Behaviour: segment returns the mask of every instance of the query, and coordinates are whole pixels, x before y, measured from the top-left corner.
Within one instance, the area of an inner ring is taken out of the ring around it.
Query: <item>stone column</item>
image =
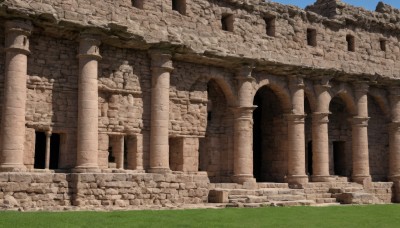
[[[51,131],[47,131],[45,132],[46,136],[46,143],[45,160],[45,169],[49,169],[50,163],[50,154],[51,138],[52,133]]]
[[[317,110],[313,113],[312,118],[312,140],[313,162],[313,170],[312,181],[317,182],[326,182],[331,180],[329,169],[329,137],[328,132],[329,114],[329,105],[331,98],[329,91],[330,87],[329,82],[325,81],[327,82],[313,86],[315,91],[317,99]]]
[[[394,201],[398,203],[400,200],[400,87],[391,87],[390,92],[391,118],[392,122],[390,126],[389,137],[389,181],[394,182]]]
[[[160,51],[154,50],[150,51],[151,61],[152,80],[151,101],[151,112],[150,147],[150,172],[155,173],[161,173],[170,172],[169,161],[169,102],[170,80],[170,72],[172,72],[173,68],[170,54]]]
[[[28,37],[33,29],[29,22],[17,21],[7,21],[5,24],[5,31],[6,35],[5,48],[6,55],[5,70],[4,95],[2,114],[1,137],[1,148],[0,171],[22,171],[26,170],[23,160],[24,153],[25,131],[25,117],[27,90],[27,55],[30,54]]]
[[[98,163],[98,79],[98,62],[101,58],[99,51],[100,40],[96,37],[91,35],[82,35],[80,39],[79,53],[78,57],[79,59],[79,72],[78,95],[78,118],[77,141],[77,160],[75,172],[99,172]]]
[[[291,184],[304,184],[308,182],[308,176],[306,175],[305,154],[305,126],[304,103],[304,83],[302,77],[291,77],[289,82],[289,86],[291,93],[292,109],[292,113],[285,115],[286,117],[288,129],[288,174],[287,181]]]
[[[255,183],[255,179],[253,175],[253,112],[255,108],[253,105],[253,87],[252,83],[254,80],[251,75],[253,67],[249,66],[243,66],[239,71],[236,78],[238,87],[238,107],[233,109],[234,115],[234,172],[233,181],[240,184],[247,182]]]
[[[368,98],[367,94],[369,86],[365,83],[358,83],[354,85],[355,91],[355,97],[358,115],[352,118],[352,153],[353,167],[352,180],[359,183],[364,183],[365,180],[371,180],[369,164],[368,137],[368,119],[369,121],[368,112]]]
[[[390,126],[389,139],[389,181],[395,181],[400,182],[400,87],[391,87],[390,92],[391,118],[392,122]]]

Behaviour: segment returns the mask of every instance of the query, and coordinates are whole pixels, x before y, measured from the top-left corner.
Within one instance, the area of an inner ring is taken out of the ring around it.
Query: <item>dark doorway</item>
[[[258,107],[253,111],[253,172],[254,176],[258,182],[282,182],[286,173],[287,168],[284,164],[287,162],[283,153],[282,146],[287,136],[287,134],[284,129],[285,124],[283,121],[282,110],[279,99],[273,91],[269,87],[265,86],[258,90],[255,96],[253,104]]]
[[[60,135],[61,134],[54,134],[54,132],[51,136],[50,151],[50,162],[49,167],[51,169],[58,169],[59,167],[58,165],[59,163],[60,143],[61,138]]]
[[[313,156],[312,145],[312,141],[309,141],[307,145],[307,155],[306,159],[307,163],[307,171],[308,175],[313,175]]]
[[[45,169],[46,151],[46,136],[45,132],[36,132],[35,149],[34,168],[37,169]],[[52,134],[50,140],[50,158],[49,169],[58,169],[59,158],[60,148],[60,141],[61,139],[60,134]]]
[[[333,143],[333,147],[334,165],[334,169],[335,175],[344,176],[346,176],[346,157],[345,148],[346,142],[342,141],[334,141]]]
[[[44,169],[45,167],[45,162],[46,144],[46,134],[43,132],[35,132],[36,137],[35,144],[35,148],[34,167],[36,169]]]

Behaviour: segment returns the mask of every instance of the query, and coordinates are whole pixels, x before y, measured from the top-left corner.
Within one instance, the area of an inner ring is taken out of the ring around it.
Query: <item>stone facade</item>
[[[130,208],[155,205],[165,207],[176,205],[216,202],[236,205],[266,203],[281,205],[306,205],[314,203],[387,203],[400,201],[400,63],[400,10],[379,2],[375,13],[345,4],[339,0],[318,0],[304,10],[295,7],[257,0],[166,0],[152,1],[106,0],[97,2],[78,0],[0,0],[0,39],[4,40],[0,47],[4,51],[0,58],[0,102],[1,109],[0,149],[0,207],[21,209],[76,207]]]

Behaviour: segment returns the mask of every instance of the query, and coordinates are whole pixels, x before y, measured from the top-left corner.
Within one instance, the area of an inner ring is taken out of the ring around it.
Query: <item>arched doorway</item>
[[[352,130],[351,123],[348,121],[351,119],[351,115],[348,111],[344,102],[340,97],[335,97],[331,100],[329,108],[330,112],[329,119],[329,129],[328,127],[329,135],[329,142],[330,170],[330,174],[333,175],[351,177],[352,169]]]
[[[375,99],[368,95],[368,114],[370,118],[368,124],[369,159],[370,169],[370,173],[373,181],[387,181],[388,169],[389,159],[388,161],[389,153],[389,140],[388,129],[389,120],[387,116],[382,110],[382,109],[378,104]]]
[[[227,100],[222,89],[214,79],[207,82],[207,95],[208,99],[207,106],[207,118],[205,138],[201,139],[199,143],[199,171],[206,171],[209,177],[211,182],[230,182],[233,170],[233,146],[232,137],[233,129],[231,129],[233,125],[233,115],[228,106]]]
[[[254,126],[253,127],[253,170],[254,176],[258,182],[283,182],[287,167],[287,158],[284,147],[287,136],[287,130],[280,101],[276,94],[271,89],[266,86],[260,88],[256,94],[254,99],[254,103],[257,107],[253,113]]]

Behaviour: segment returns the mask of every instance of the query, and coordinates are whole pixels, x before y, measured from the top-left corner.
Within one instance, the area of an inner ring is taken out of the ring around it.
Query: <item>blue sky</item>
[[[360,6],[370,10],[375,10],[376,6],[380,0],[342,0],[343,2],[356,6]],[[299,7],[304,8],[305,6],[313,4],[316,0],[271,0],[274,2],[278,2],[283,4],[287,4],[299,6]],[[399,9],[400,9],[400,0],[383,0],[383,2]]]

